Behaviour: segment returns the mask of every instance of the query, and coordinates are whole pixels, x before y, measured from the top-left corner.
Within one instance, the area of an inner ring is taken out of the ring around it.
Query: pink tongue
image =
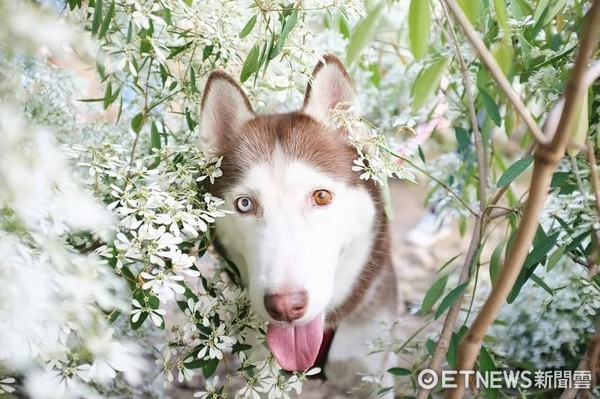
[[[267,342],[275,358],[280,366],[287,371],[303,371],[313,366],[319,352],[323,337],[322,320],[322,316],[318,315],[315,319],[306,324],[300,325],[286,325],[282,326],[273,324],[269,324],[267,330]]]

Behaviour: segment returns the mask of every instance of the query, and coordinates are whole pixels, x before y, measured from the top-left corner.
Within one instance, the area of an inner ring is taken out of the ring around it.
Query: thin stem
[[[472,86],[467,66],[461,53],[459,44],[452,21],[443,2],[441,2],[442,9],[449,25],[449,30],[454,47],[455,54],[459,62],[464,83],[465,93],[467,100],[466,104],[468,109],[473,131],[474,140],[477,156],[477,162],[480,178],[478,187],[480,203],[480,212],[484,210],[487,199],[487,189],[488,175],[485,146],[483,146],[475,109]]]
[[[597,215],[600,215],[600,180],[599,176],[597,163],[594,150],[594,146],[591,139],[587,138],[587,157],[589,166],[590,174],[590,178],[595,198],[595,204]],[[589,272],[591,276],[595,275],[598,271],[598,267],[595,261],[592,261],[596,258],[591,256],[589,258]],[[594,229],[594,233],[596,237],[597,242],[600,243],[600,236],[599,231]]]
[[[416,164],[410,159],[405,157],[390,150],[388,150],[391,155],[400,159],[406,162],[411,166],[420,172],[424,174],[429,178],[434,181],[448,192],[454,196],[474,217],[478,215],[476,211],[472,209],[460,195],[446,184]]]
[[[596,371],[596,366],[600,352],[600,326],[598,326],[594,335],[590,341],[586,350],[576,370],[579,371],[589,371],[593,378]],[[571,387],[564,390],[559,399],[574,399],[580,388]],[[588,391],[581,395],[581,398],[592,398]],[[594,381],[592,381],[592,388],[595,386]],[[587,397],[583,395],[587,393]]]

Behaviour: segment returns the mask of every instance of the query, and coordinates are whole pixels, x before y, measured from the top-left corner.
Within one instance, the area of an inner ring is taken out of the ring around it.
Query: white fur
[[[249,108],[239,88],[226,79],[218,78],[212,81],[202,109],[201,130],[202,139],[207,143],[203,147],[209,150],[213,150],[218,148],[220,142],[225,139],[228,134],[235,131],[241,127],[243,123],[252,118],[254,114],[253,110]]]
[[[352,104],[352,109],[355,114],[359,115],[359,103],[355,92],[351,84],[347,79],[344,73],[336,63],[328,63],[323,65],[315,77],[312,82],[309,100],[303,109],[303,112],[329,127],[332,123],[329,111],[337,106],[338,103],[347,103]]]
[[[267,290],[282,291],[292,288],[306,289],[309,294],[309,305],[305,316],[298,323],[310,321],[316,316],[334,308],[346,298],[369,255],[375,209],[373,201],[365,188],[349,186],[301,162],[287,159],[278,148],[271,163],[264,163],[253,166],[238,185],[230,188],[224,196],[228,208],[235,213],[217,221],[217,234],[232,259],[239,267],[243,279],[249,288],[251,299],[258,312],[270,320],[264,308],[263,298]],[[240,196],[252,197],[259,209],[257,214],[242,214],[235,212],[234,202]],[[319,189],[329,190],[333,195],[333,199],[329,205],[319,206],[312,204],[312,193]]]

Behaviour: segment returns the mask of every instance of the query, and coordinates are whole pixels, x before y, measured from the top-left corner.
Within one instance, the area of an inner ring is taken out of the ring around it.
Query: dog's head
[[[357,102],[347,71],[336,57],[328,56],[315,69],[312,82],[307,89],[304,104],[300,111],[286,114],[256,115],[242,90],[231,77],[222,72],[214,72],[208,79],[202,103],[202,135],[213,154],[224,157],[221,166],[224,175],[215,182],[211,192],[225,200],[226,206],[232,213],[217,221],[218,248],[238,266],[254,307],[269,323],[267,340],[281,367],[290,370],[306,369],[312,365],[318,352],[322,337],[322,325],[328,313],[340,306],[346,300],[370,254],[373,226],[377,211],[372,192],[351,168],[358,155],[348,140],[347,133],[336,128],[330,121],[330,110],[340,103]]]

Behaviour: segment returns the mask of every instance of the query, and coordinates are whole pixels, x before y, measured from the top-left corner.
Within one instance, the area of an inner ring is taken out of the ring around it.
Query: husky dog
[[[329,112],[339,103],[358,103],[348,74],[338,58],[326,55],[315,69],[306,91],[303,107],[298,112],[256,115],[242,89],[231,77],[220,71],[213,72],[208,79],[202,102],[201,123],[202,135],[214,155],[223,156],[221,168],[224,175],[215,181],[210,191],[226,201],[225,208],[233,212],[216,222],[217,250],[237,265],[256,312],[268,322],[267,343],[279,365],[287,371],[305,370],[314,365],[322,349],[324,331],[335,330],[323,370],[331,383],[347,390],[361,381],[359,374],[385,372],[386,355],[381,353],[368,356],[367,342],[383,335],[381,321],[394,319],[396,312],[396,281],[390,253],[389,228],[379,190],[373,182],[359,179],[360,173],[351,169],[357,154],[344,131],[333,126]]]

